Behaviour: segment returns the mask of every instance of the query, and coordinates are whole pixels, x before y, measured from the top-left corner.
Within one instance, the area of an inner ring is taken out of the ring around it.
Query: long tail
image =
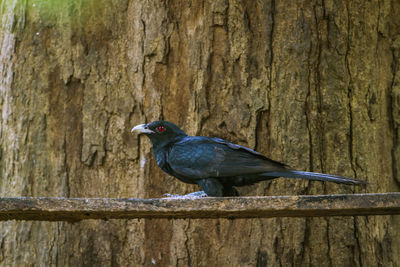
[[[287,170],[289,171],[270,172],[261,174],[264,176],[281,177],[294,178],[298,178],[310,180],[326,181],[331,182],[344,184],[357,185],[369,184],[367,182],[359,180],[347,178],[345,177],[334,175],[318,173],[302,171]]]

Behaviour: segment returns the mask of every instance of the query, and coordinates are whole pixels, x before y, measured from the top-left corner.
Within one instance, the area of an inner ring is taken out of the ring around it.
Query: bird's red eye
[[[161,133],[165,131],[165,127],[164,126],[160,126],[156,129]]]

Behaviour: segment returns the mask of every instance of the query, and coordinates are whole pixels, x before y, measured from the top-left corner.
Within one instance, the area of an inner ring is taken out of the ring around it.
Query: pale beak
[[[135,131],[139,133],[140,134],[150,134],[155,132],[153,131],[149,129],[148,129],[146,124],[141,124],[136,126],[131,129],[131,132],[135,132]]]

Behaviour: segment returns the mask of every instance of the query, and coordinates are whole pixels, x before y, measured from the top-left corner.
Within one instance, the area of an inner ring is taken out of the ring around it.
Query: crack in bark
[[[328,247],[327,252],[327,257],[329,266],[333,266],[331,254],[331,248],[329,232],[330,222],[329,218],[325,218],[326,222],[326,233],[327,249]]]
[[[70,197],[70,191],[71,193],[70,186],[70,171],[68,166],[67,157],[66,138],[66,134],[64,134],[64,139],[62,147],[64,155],[64,166],[66,175],[65,179],[65,183],[66,197]],[[80,151],[82,151],[81,149]]]
[[[306,249],[304,248],[311,248],[310,243],[310,238],[309,240],[310,234],[310,220],[309,218],[305,218],[305,220],[304,225],[305,223],[304,234],[303,243],[301,257],[301,263],[304,263],[305,258],[306,254]],[[311,262],[308,263],[311,264]]]
[[[399,141],[400,135],[399,137],[400,131],[399,126],[395,120],[396,115],[394,114],[395,110],[395,106],[394,102],[396,101],[393,89],[395,85],[396,75],[398,71],[398,66],[399,66],[398,62],[399,58],[397,58],[393,47],[392,50],[392,60],[393,58],[392,67],[392,80],[389,89],[390,94],[389,101],[388,110],[389,121],[393,135],[393,146],[391,150],[392,167],[391,167],[394,180],[400,188],[400,178],[398,172],[398,168],[399,164],[396,162],[399,160],[396,155],[396,152],[399,148]],[[400,94],[399,97],[400,99]]]
[[[316,66],[316,85],[317,103],[318,119],[318,123],[320,127],[318,132],[319,146],[319,158],[321,171],[324,172],[325,170],[325,164],[324,157],[325,145],[324,136],[325,128],[323,123],[321,119],[322,115],[322,106],[323,101],[321,89],[321,71],[320,73],[321,55],[322,51],[321,44],[321,38],[318,27],[319,24],[315,8],[314,9],[314,15],[316,20],[315,22],[317,26],[317,38],[318,42],[317,47],[318,50]],[[323,188],[325,194],[326,192],[326,187],[324,183]],[[310,171],[314,171],[313,169]]]
[[[312,45],[310,45],[310,49],[307,54],[307,62],[308,68],[307,66],[308,71],[307,84],[307,92],[305,100],[305,116],[308,133],[309,156],[309,167],[312,172],[314,168],[313,163],[313,146],[311,128],[311,124],[309,116],[310,105],[309,100],[311,96],[311,80],[310,82],[311,76],[311,68],[310,59],[312,47]],[[307,188],[308,190],[308,185]]]
[[[350,21],[351,21],[349,8],[349,4],[347,1],[346,5],[347,15],[347,41],[346,46],[347,44],[345,55],[345,59],[346,67],[349,77],[348,91],[347,95],[348,99],[349,119],[349,141],[348,145],[350,161],[351,168],[353,172],[354,176],[354,178],[357,178],[357,173],[354,165],[353,144],[353,110],[352,104],[353,94],[352,89],[353,91],[353,80],[350,68],[349,58],[350,46],[350,36],[351,28]]]
[[[270,110],[272,109],[271,106],[271,96],[269,92],[273,91],[272,90],[272,82],[273,76],[272,78],[273,70],[273,58],[274,60],[273,47],[274,34],[275,26],[275,12],[276,14],[275,5],[275,0],[272,0],[271,3],[270,9],[271,23],[269,46],[269,51],[270,55],[268,65],[269,63],[269,78],[267,90],[268,90],[266,100],[267,98],[268,104],[268,108],[266,111],[266,126],[267,136],[271,138],[271,127],[270,123],[271,119],[271,114]],[[271,146],[270,141],[268,141],[268,150],[269,150]],[[267,139],[270,140],[270,138]]]

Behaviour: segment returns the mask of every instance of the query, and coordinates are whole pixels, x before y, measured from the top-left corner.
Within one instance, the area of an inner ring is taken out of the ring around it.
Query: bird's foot
[[[181,195],[171,194],[167,193],[163,195],[164,197],[171,198],[198,198],[207,197],[208,195],[203,191],[196,191],[198,192],[193,192],[185,195]]]

